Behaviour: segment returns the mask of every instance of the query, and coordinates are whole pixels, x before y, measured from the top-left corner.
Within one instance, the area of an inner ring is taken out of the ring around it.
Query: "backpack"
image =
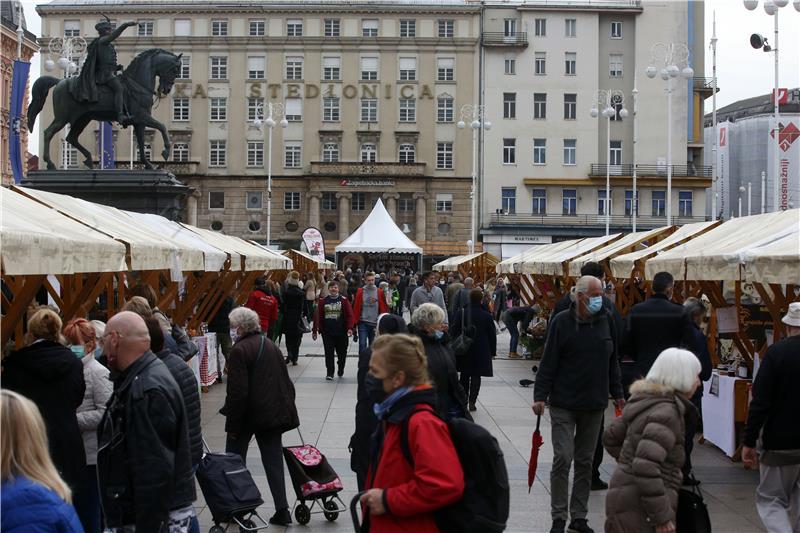
[[[435,521],[441,533],[498,533],[504,531],[509,514],[509,481],[503,454],[496,439],[482,426],[463,418],[454,418],[445,420],[464,473],[465,486],[462,498],[458,501],[434,512]],[[400,442],[402,453],[411,466],[415,465],[408,439],[408,423],[410,418],[422,409],[412,412],[401,424]],[[424,409],[436,414],[430,407]]]

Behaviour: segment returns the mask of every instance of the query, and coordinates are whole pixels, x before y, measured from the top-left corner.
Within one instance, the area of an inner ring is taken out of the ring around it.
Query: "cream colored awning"
[[[490,267],[493,261],[496,265],[498,262],[498,258],[487,252],[477,252],[471,254],[455,256],[451,257],[433,265],[432,270],[437,271],[449,272],[457,270],[459,266],[480,257],[485,254]]]
[[[517,270],[523,274],[535,274],[560,276],[564,274],[563,263],[577,257],[584,255],[621,238],[622,234],[618,233],[607,236],[595,237],[582,239],[564,248],[555,250],[544,255],[535,257],[534,259],[523,262]]]
[[[601,248],[589,253],[571,260],[569,264],[569,272],[570,276],[580,276],[581,269],[587,262],[600,262],[610,258],[619,253],[635,246],[643,247],[643,243],[669,230],[673,226],[666,226],[647,231],[639,232],[628,234],[617,240]]]
[[[745,277],[747,281],[762,283],[785,283],[800,284],[800,222],[796,231],[767,245],[743,253],[743,259],[745,270]]]
[[[502,261],[496,267],[496,272],[502,274],[507,274],[520,273],[520,269],[522,264],[558,250],[564,249],[574,245],[584,239],[575,239],[573,240],[563,241],[555,243],[540,245],[535,245],[523,252],[517,255]]]
[[[231,255],[231,270],[264,271],[275,269],[291,269],[291,260],[272,251],[250,243],[239,238],[185,224],[181,225],[198,234],[207,242]]]
[[[280,255],[285,255],[291,252],[299,255],[309,260],[309,261],[313,261],[319,264],[319,270],[335,270],[335,263],[331,261],[324,259],[320,260],[306,252],[300,250],[294,249],[293,250],[284,252]]]
[[[39,275],[108,272],[118,272],[127,270],[125,245],[99,232],[92,230],[46,206],[3,186],[0,190],[0,259],[4,273],[11,275]]]

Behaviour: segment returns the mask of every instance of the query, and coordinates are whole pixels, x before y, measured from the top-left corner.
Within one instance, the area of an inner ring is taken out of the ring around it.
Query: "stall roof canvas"
[[[384,207],[382,202],[379,198],[372,211],[363,223],[349,236],[334,249],[338,253],[411,253],[422,254],[422,249],[409,239],[396,224]]]

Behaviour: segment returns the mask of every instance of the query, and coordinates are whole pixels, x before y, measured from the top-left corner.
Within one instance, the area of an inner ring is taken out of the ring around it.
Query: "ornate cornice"
[[[329,15],[354,14],[377,15],[415,15],[479,16],[481,9],[480,5],[471,6],[459,5],[428,5],[395,3],[391,4],[365,3],[361,5],[324,3],[316,4],[312,2],[277,5],[264,2],[254,2],[244,5],[239,3],[228,6],[224,4],[176,3],[148,4],[128,3],[116,5],[98,1],[93,3],[78,5],[58,5],[46,4],[37,6],[37,12],[43,17],[50,15],[82,15],[87,14],[96,15],[100,6],[109,17],[114,14],[143,13],[150,15],[174,15],[178,13],[185,15],[203,14],[220,15],[230,14],[257,15],[265,17],[277,15],[296,16],[303,14],[314,15],[318,14]]]

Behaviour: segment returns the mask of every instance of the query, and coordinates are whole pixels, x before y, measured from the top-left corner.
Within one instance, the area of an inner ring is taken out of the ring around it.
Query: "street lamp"
[[[654,44],[651,49],[650,65],[645,70],[647,77],[651,79],[655,78],[656,74],[660,74],[661,79],[667,83],[667,181],[666,224],[671,226],[672,220],[672,130],[672,122],[673,118],[672,107],[673,79],[679,77],[690,79],[694,77],[694,72],[689,63],[690,52],[688,46],[682,43],[659,43]]]
[[[267,134],[268,138],[267,181],[267,221],[266,244],[268,248],[271,243],[271,212],[272,190],[272,135],[274,127],[277,125],[284,129],[288,126],[288,122],[285,116],[285,106],[280,103],[267,102],[266,108],[263,103],[257,105],[255,111],[255,119],[253,122],[255,127]],[[280,118],[278,122],[275,121]]]
[[[592,107],[590,111],[591,118],[596,118],[601,114],[607,118],[607,151],[606,174],[606,186],[604,206],[605,218],[605,233],[607,237],[610,233],[611,192],[610,183],[610,166],[611,168],[610,135],[611,131],[610,124],[612,119],[617,116],[621,119],[627,118],[628,114],[627,110],[622,106],[624,101],[624,93],[620,90],[597,90],[594,94]],[[601,112],[599,106],[604,106]]]
[[[48,44],[48,58],[44,62],[44,70],[51,73],[57,67],[62,70],[62,77],[67,78],[77,72],[82,61],[87,48],[87,44],[85,39],[79,36],[72,37],[57,37],[51,38]],[[69,124],[62,131],[62,138],[61,147],[62,157],[61,157],[63,168],[67,168],[66,162],[67,160],[66,154],[68,149],[65,140],[69,132]],[[50,56],[58,57],[57,61],[52,60]]]
[[[471,190],[470,194],[471,204],[471,230],[470,239],[468,245],[470,249],[470,253],[474,253],[474,247],[477,240],[477,165],[478,143],[478,133],[481,128],[486,131],[490,131],[492,124],[487,120],[485,115],[486,111],[485,105],[479,104],[465,104],[460,109],[460,120],[457,124],[458,129],[465,129],[468,121],[473,133],[473,145],[471,183]]]

